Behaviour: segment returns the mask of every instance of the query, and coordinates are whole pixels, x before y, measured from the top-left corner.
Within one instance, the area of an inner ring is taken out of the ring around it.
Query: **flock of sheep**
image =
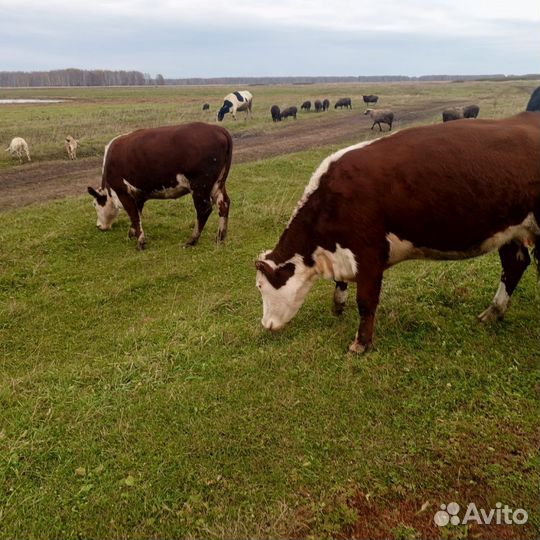
[[[445,109],[442,114],[443,122],[466,118],[477,118],[479,111],[478,104]],[[364,114],[369,115],[373,123],[371,129],[378,125],[379,131],[383,131],[381,124],[386,124],[390,132],[394,119],[394,113],[389,109],[377,109],[367,108]],[[24,156],[29,163],[31,160],[28,143],[21,137],[14,137],[5,151],[10,153],[14,157],[18,158],[21,164]],[[278,122],[289,117],[297,118],[298,110],[297,106],[290,106],[281,111],[279,105],[273,105],[270,110],[271,117],[273,122]],[[69,160],[75,160],[79,141],[70,135],[65,138],[64,144]],[[313,107],[315,112],[323,112],[328,110],[330,106],[329,98],[314,100]],[[334,106],[335,109],[340,108],[352,109],[352,100],[349,96],[337,100]],[[365,105],[377,103],[379,98],[377,95],[362,95]],[[309,113],[313,105],[310,100],[305,100],[299,109]],[[203,111],[210,110],[210,105],[206,102],[203,106]]]

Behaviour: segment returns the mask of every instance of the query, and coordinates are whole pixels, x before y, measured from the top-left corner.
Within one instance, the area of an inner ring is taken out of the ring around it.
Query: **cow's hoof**
[[[183,247],[186,248],[194,247],[197,244],[198,240],[196,239],[191,239],[185,243]]]
[[[355,340],[350,346],[349,348],[349,352],[355,354],[361,354],[365,353],[368,349],[369,348]]]
[[[504,319],[504,314],[500,308],[496,304],[491,304],[488,308],[478,315],[478,320],[483,323],[488,323],[493,322]]]
[[[140,236],[138,240],[137,245],[138,250],[144,250],[146,246],[146,241],[144,236]]]
[[[136,233],[135,229],[132,227],[131,227],[128,232],[128,238],[135,238],[137,236]]]
[[[334,303],[333,306],[333,312],[336,316],[340,316],[344,313],[346,304],[344,303]]]

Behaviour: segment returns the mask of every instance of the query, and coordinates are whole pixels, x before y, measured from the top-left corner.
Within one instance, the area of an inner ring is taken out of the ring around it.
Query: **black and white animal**
[[[306,110],[304,111],[309,112],[311,108],[311,101],[307,100],[308,101],[304,101],[301,106],[301,110]]]
[[[186,244],[191,246],[196,244],[215,204],[218,208],[220,218],[217,242],[224,240],[226,235],[230,202],[225,186],[231,163],[233,145],[231,136],[227,130],[218,126],[198,122],[188,124],[136,130],[128,134],[119,136],[110,141],[105,150],[102,172],[102,182],[99,188],[88,187],[88,191],[93,198],[97,216],[97,227],[103,231],[109,230],[117,218],[121,208],[125,209],[131,220],[129,236],[137,238],[138,249],[143,249],[146,242],[141,220],[144,203],[150,199],[175,199],[191,193],[196,211],[197,219],[191,238]]]
[[[371,103],[373,104],[377,103],[378,99],[378,96],[376,95],[363,95],[363,100],[366,105]]]
[[[322,103],[318,98],[314,103],[315,112],[322,112],[323,110],[323,105]]]
[[[281,112],[281,118],[284,119],[289,118],[287,117],[292,116],[296,121],[297,113],[297,108],[296,106],[292,106],[285,109]]]
[[[340,98],[336,103],[334,108],[336,109],[338,108],[342,109],[343,107],[352,109],[352,103],[351,98]]]
[[[253,96],[249,91],[244,90],[242,91],[236,91],[225,96],[223,104],[218,112],[217,117],[218,121],[222,121],[226,113],[231,113],[232,117],[236,120],[236,111],[246,111],[246,116],[251,115]]]
[[[392,111],[383,109],[378,110],[372,109],[366,109],[364,114],[370,116],[373,122],[371,129],[373,130],[374,126],[377,125],[379,126],[379,130],[382,131],[381,123],[389,125],[389,132],[392,128],[392,126],[394,119],[394,114]]]
[[[323,105],[323,111],[327,111],[328,110],[330,105],[330,101],[329,100],[325,98],[322,103]]]
[[[275,105],[273,105],[270,110],[273,122],[277,122],[281,121],[281,115],[279,106]]]
[[[210,104],[206,103],[204,104],[203,105],[202,110],[205,111],[210,109]]]

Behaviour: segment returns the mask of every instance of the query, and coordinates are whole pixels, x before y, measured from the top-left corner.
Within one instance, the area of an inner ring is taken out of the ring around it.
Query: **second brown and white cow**
[[[229,132],[224,128],[203,123],[192,123],[181,125],[137,130],[115,138],[106,146],[103,163],[101,188],[88,187],[88,192],[92,195],[97,213],[97,228],[109,231],[123,206],[132,221],[128,236],[137,238],[138,248],[144,249],[146,241],[141,219],[144,203],[150,199],[175,199],[191,193],[196,210],[197,218],[191,238],[186,244],[195,246],[215,204],[218,208],[220,219],[217,241],[224,241],[227,231],[230,201],[224,186],[231,166],[233,142]]]
[[[336,311],[341,312],[345,306],[347,282],[357,282],[357,303],[361,321],[350,351],[360,353],[371,348],[376,314],[384,271],[397,263],[412,259],[452,260],[478,256],[498,249],[503,269],[499,287],[491,304],[479,317],[483,322],[502,318],[509,304],[510,297],[530,262],[528,248],[540,241],[540,172],[538,157],[540,142],[540,113],[526,112],[511,118],[500,120],[473,120],[412,128],[372,141],[367,141],[340,151],[325,159],[314,173],[287,226],[274,249],[262,255],[256,263],[256,282],[263,299],[263,327],[277,331],[295,316],[316,279],[320,277],[336,280],[334,299]]]

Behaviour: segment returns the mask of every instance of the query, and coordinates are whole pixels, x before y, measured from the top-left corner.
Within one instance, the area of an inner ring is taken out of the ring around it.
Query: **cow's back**
[[[177,175],[181,174],[191,179],[204,175],[215,176],[225,165],[231,142],[230,136],[224,128],[203,123],[193,123],[182,125],[140,129],[114,139],[108,148],[105,164],[107,181],[112,184],[119,179],[128,181],[132,186],[149,190],[174,183]]]
[[[326,184],[329,194],[340,194],[339,200],[348,201],[339,208],[340,220],[356,222],[358,227],[377,229],[379,233],[393,233],[418,245],[439,249],[464,249],[513,224],[518,224],[532,212],[538,217],[540,198],[540,174],[538,164],[538,149],[540,145],[540,127],[535,113],[524,113],[509,119],[496,121],[480,120],[460,120],[450,123],[412,128],[378,140],[363,148],[348,152],[329,168]]]

